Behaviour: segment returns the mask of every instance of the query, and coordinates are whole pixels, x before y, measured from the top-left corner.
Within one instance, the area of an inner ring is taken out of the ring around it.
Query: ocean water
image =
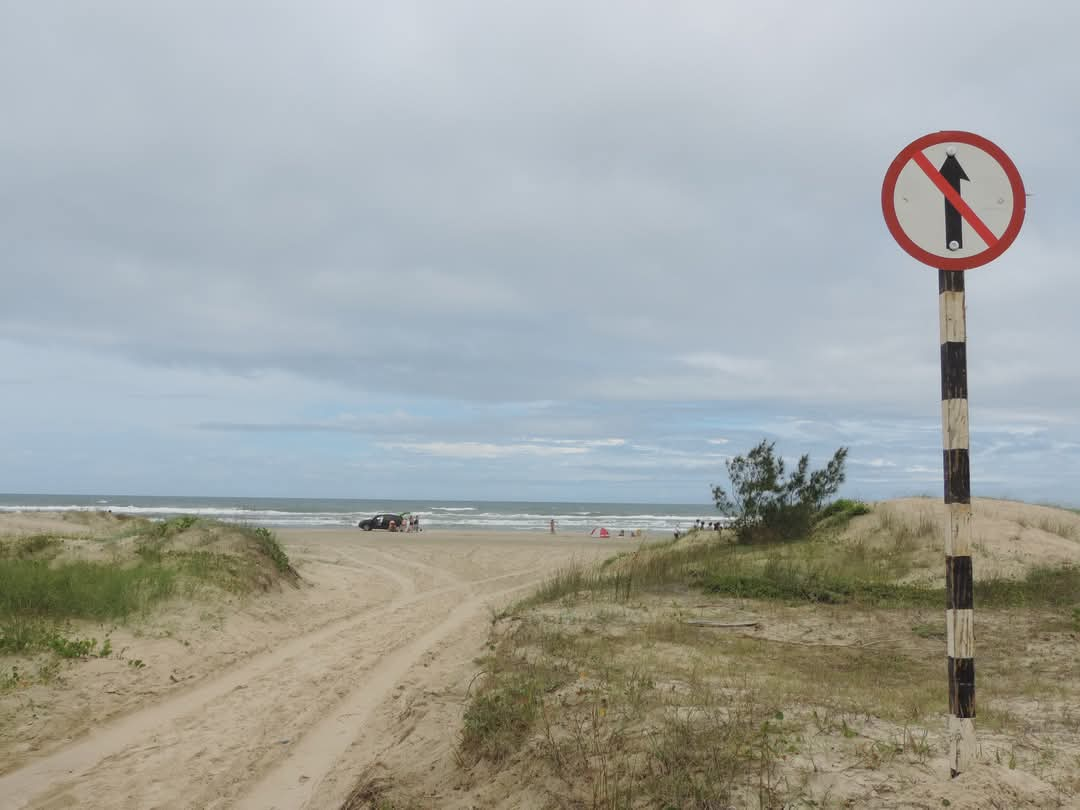
[[[670,533],[677,528],[685,529],[699,519],[710,521],[720,519],[712,505],[551,502],[458,501],[433,499],[403,500],[376,500],[95,495],[46,495],[0,494],[0,512],[65,511],[103,510],[161,520],[184,513],[251,525],[286,528],[337,528],[355,526],[359,520],[381,512],[410,512],[419,516],[422,529],[547,531],[550,519],[555,518],[560,533],[585,533],[602,526],[614,532],[638,529],[650,534]]]

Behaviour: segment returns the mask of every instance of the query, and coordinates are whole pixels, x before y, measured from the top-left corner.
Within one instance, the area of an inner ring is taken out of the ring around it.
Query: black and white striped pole
[[[974,717],[975,713],[974,619],[970,480],[968,398],[967,386],[965,277],[963,272],[939,270],[940,341],[945,521],[946,617],[946,641],[949,706],[950,771],[953,776],[968,768],[974,757],[975,749]]]
[[[948,735],[950,775],[954,777],[969,768],[976,758],[974,595],[968,403],[965,271],[986,264],[1001,255],[1014,242],[1025,217],[1026,197],[1020,175],[1007,155],[993,143],[969,132],[947,131],[925,136],[906,146],[889,167],[882,189],[882,209],[890,232],[907,253],[938,270],[945,524],[944,543],[946,589],[946,659],[949,713]]]

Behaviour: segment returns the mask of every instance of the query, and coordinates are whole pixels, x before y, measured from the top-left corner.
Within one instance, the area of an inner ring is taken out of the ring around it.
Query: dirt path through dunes
[[[572,559],[592,560],[616,551],[618,543],[537,535],[423,533],[419,536],[323,531],[282,534],[288,549],[302,565],[318,566],[320,579],[333,578],[337,586],[362,588],[375,578],[394,582],[394,595],[306,634],[282,633],[286,640],[202,681],[188,690],[168,695],[125,716],[109,721],[82,739],[0,777],[0,805],[4,808],[284,808],[323,807],[344,797],[352,785],[346,776],[363,769],[353,758],[386,746],[386,739],[369,739],[369,731],[392,735],[394,730],[367,722],[376,710],[399,695],[414,669],[456,681],[463,673],[442,670],[441,656],[450,640],[475,637],[477,654],[487,625],[487,604],[499,605]],[[469,659],[453,655],[454,668],[468,667]]]
[[[300,810],[309,806],[310,799],[349,748],[359,730],[366,725],[373,710],[388,698],[405,675],[424,657],[435,657],[447,636],[470,620],[484,624],[482,613],[485,605],[521,589],[521,584],[488,596],[475,597],[456,606],[446,619],[426,633],[382,658],[367,672],[357,687],[304,736],[285,761],[269,772],[237,805],[242,810]],[[520,575],[514,574],[504,579],[520,579]]]

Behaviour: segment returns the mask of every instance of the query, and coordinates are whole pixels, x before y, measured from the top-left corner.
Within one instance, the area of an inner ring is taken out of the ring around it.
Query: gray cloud
[[[1059,443],[1072,441],[1080,392],[1075,360],[1077,162],[1074,155],[1080,63],[1069,57],[1080,28],[1080,10],[1069,2],[1046,3],[1038,14],[1011,3],[684,3],[676,9],[621,3],[314,3],[309,5],[106,2],[80,8],[53,0],[0,10],[0,237],[4,292],[0,299],[0,340],[57,353],[83,351],[186,379],[257,380],[278,376],[357,397],[482,404],[581,403],[477,420],[438,413],[411,427],[373,421],[348,424],[267,406],[258,418],[206,409],[184,422],[220,435],[298,430],[382,436],[390,441],[512,443],[529,436],[631,436],[648,420],[650,442],[681,418],[676,402],[737,403],[792,439],[857,444],[866,424],[879,459],[895,424],[923,420],[932,445],[937,389],[936,280],[893,245],[881,220],[878,197],[883,170],[904,144],[927,131],[955,126],[983,132],[1013,154],[1032,193],[1028,222],[1016,246],[992,267],[968,274],[973,422],[981,407],[1035,412]],[[835,414],[813,439],[774,416]],[[692,426],[738,441],[748,435],[702,419]]]

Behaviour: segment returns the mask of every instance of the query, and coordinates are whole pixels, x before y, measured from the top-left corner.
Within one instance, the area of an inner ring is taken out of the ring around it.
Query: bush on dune
[[[806,537],[815,525],[827,516],[861,514],[856,503],[839,501],[827,506],[827,500],[836,493],[845,479],[844,467],[848,451],[846,447],[839,448],[824,468],[811,471],[809,455],[804,454],[793,470],[787,473],[784,459],[775,453],[775,442],[762,441],[744,456],[737,456],[725,463],[732,488],[730,494],[721,486],[712,486],[713,498],[718,511],[734,518],[732,527],[739,543],[755,543],[792,540]]]

